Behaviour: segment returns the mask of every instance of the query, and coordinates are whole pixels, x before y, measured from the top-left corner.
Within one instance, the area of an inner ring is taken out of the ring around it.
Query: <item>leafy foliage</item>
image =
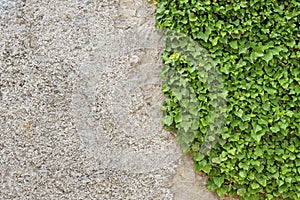
[[[204,172],[210,177],[207,183],[207,187],[222,196],[226,194],[230,196],[238,195],[242,199],[300,199],[300,115],[299,111],[300,95],[300,46],[299,42],[300,34],[300,2],[296,0],[268,0],[264,1],[256,0],[165,0],[159,2],[156,12],[157,27],[166,32],[166,48],[163,54],[163,68],[162,72],[163,88],[166,98],[163,108],[165,115],[163,119],[166,128],[177,132],[177,139],[185,153],[192,151],[194,156],[195,170]],[[227,103],[224,111],[225,106],[218,107],[225,98]],[[191,38],[194,42],[185,39],[182,35]],[[170,34],[170,30],[183,34]],[[215,69],[222,75],[216,77]],[[225,121],[218,126],[217,121]],[[225,96],[222,90],[228,91]]]

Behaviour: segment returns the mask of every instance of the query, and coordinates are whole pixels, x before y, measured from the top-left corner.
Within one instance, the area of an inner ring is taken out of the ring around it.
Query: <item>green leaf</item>
[[[207,164],[208,165],[206,165],[201,168],[203,171],[204,172],[207,174],[209,174],[212,168],[211,166]]]
[[[267,184],[266,177],[263,177],[259,175],[256,176],[256,181],[261,185],[264,187],[266,187]]]
[[[287,147],[288,150],[292,152],[296,151],[295,150],[295,146],[293,145],[291,145]]]
[[[243,114],[243,110],[241,109],[240,109],[236,112],[234,113],[240,118],[242,118]]]
[[[192,23],[193,22],[197,21],[198,17],[193,13],[191,13],[193,12],[189,13],[189,19]]]
[[[245,121],[250,121],[251,117],[251,115],[244,115],[243,114],[242,119],[245,123]]]
[[[246,189],[245,188],[241,188],[237,190],[237,194],[242,197],[243,196],[246,194]]]
[[[188,131],[190,128],[192,124],[192,122],[190,121],[182,121],[180,124],[180,125],[186,133],[187,131],[188,133]]]
[[[230,155],[235,155],[236,151],[236,148],[231,148],[233,149],[228,150],[228,153],[232,154]]]
[[[197,36],[199,38],[205,41],[206,43],[208,41],[209,35],[210,34],[200,32]]]
[[[271,51],[267,51],[267,53],[261,58],[264,60],[268,63],[269,63],[269,61],[273,59],[273,55]]]
[[[173,117],[168,115],[166,115],[165,117],[164,115],[163,122],[163,123],[167,125],[168,126],[170,126],[173,122]]]
[[[220,158],[218,157],[214,157],[213,159],[212,157],[212,162],[216,164],[220,164],[221,162]]]
[[[238,49],[238,44],[236,40],[235,41],[231,41],[229,44],[231,48],[236,49]]]
[[[258,189],[260,186],[258,183],[254,182],[251,184],[251,188],[254,189]]]
[[[194,160],[197,161],[202,161],[204,158],[205,157],[204,154],[200,153],[201,152],[196,151],[193,149]]]
[[[254,133],[257,133],[262,130],[262,127],[260,125],[256,124],[251,124],[253,125],[253,129]]]
[[[210,40],[213,46],[216,46],[218,42],[219,38],[220,37],[216,37],[212,39],[211,37]]]
[[[256,166],[260,166],[261,164],[259,160],[252,160],[250,161],[252,165]]]
[[[242,123],[242,121],[239,125],[239,128],[243,131],[247,129],[248,129],[248,123]]]
[[[257,147],[255,150],[255,152],[254,152],[256,156],[262,156],[263,154],[263,149],[261,147]]]
[[[217,189],[217,192],[218,196],[222,197],[227,193],[229,188],[227,187],[229,186],[225,186],[225,185]]]
[[[280,131],[280,128],[277,126],[274,126],[270,127],[270,130],[274,133],[276,133]]]
[[[237,165],[239,165],[239,167],[245,170],[249,170],[249,164],[247,163],[241,162]]]
[[[220,68],[220,72],[224,73],[225,74],[229,74],[230,72],[230,64],[227,63]]]
[[[263,171],[264,167],[265,166],[260,165],[258,166],[253,167],[256,169],[258,173],[261,173]]]
[[[274,198],[275,197],[271,194],[266,194],[266,196],[267,200],[273,200]]]
[[[281,192],[281,194],[287,191],[288,190],[288,186],[289,185],[285,184],[281,186],[280,186],[278,190],[280,194]]]
[[[241,171],[240,170],[239,175],[241,178],[246,178],[247,174],[247,172],[245,171]]]
[[[224,182],[224,177],[222,176],[218,176],[220,177],[213,177],[213,181],[216,185],[219,189],[220,188]]]
[[[281,155],[284,154],[284,150],[282,149],[277,148],[276,147],[275,152],[277,155]]]

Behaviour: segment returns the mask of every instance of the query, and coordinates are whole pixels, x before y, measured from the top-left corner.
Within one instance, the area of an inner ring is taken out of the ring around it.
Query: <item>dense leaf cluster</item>
[[[208,188],[215,191],[221,196],[227,194],[231,196],[237,195],[242,199],[300,199],[300,63],[300,25],[300,2],[296,0],[177,0],[161,0],[158,5],[156,12],[157,26],[166,33],[166,48],[163,54],[163,65],[162,77],[164,81],[163,90],[167,98],[163,108],[165,112],[164,121],[166,127],[177,131],[178,140],[185,152],[193,151],[196,170],[204,172],[210,177],[207,184]],[[222,100],[226,99],[226,107]],[[181,34],[173,34],[171,31]],[[192,42],[185,37],[191,38]]]

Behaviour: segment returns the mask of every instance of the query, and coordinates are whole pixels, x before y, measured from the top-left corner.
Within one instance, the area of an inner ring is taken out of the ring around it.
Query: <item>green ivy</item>
[[[165,114],[163,120],[165,128],[177,132],[177,140],[185,153],[192,151],[194,158],[195,170],[205,172],[210,178],[207,183],[207,188],[216,192],[220,196],[228,195],[232,197],[238,195],[240,199],[300,199],[300,70],[299,60],[300,56],[300,2],[296,0],[176,0],[161,0],[157,6],[156,13],[157,27],[164,33],[166,46],[163,55],[163,67],[162,71],[163,91],[166,96],[166,101],[162,108]]]

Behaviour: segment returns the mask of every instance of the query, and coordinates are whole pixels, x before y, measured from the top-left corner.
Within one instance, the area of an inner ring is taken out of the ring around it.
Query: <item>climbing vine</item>
[[[194,158],[195,170],[205,172],[209,177],[207,188],[216,192],[220,196],[228,195],[232,197],[238,195],[240,199],[300,199],[300,66],[299,62],[300,54],[300,2],[296,0],[217,0],[163,0],[158,2],[156,12],[157,28],[164,32],[166,47],[163,54],[163,69],[162,73],[163,89],[166,99],[163,109],[165,114],[163,120],[166,128],[177,132],[177,139],[185,153],[192,151]],[[220,72],[217,76],[214,70]]]

